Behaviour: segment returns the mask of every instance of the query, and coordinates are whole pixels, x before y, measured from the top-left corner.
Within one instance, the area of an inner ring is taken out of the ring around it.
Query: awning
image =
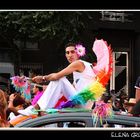
[[[7,73],[11,74],[12,77],[14,74],[14,65],[11,63],[4,62],[0,62],[0,73]]]

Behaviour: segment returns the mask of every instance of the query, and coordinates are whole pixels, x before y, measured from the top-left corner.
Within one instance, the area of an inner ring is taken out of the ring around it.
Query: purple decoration
[[[63,108],[72,107],[76,105],[72,102],[74,101],[68,101],[66,102],[65,102],[59,105],[61,106],[57,107],[60,109]]]

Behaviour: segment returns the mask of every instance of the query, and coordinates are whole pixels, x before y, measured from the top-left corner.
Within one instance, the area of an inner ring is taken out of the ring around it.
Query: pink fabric
[[[38,91],[38,92],[34,97],[31,102],[32,105],[35,105],[41,96],[42,96],[43,92],[42,90],[42,92]]]

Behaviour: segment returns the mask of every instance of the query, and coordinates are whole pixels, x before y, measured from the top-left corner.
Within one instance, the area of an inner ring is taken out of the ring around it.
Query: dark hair
[[[106,103],[109,102],[107,101],[111,99],[111,97],[110,93],[103,93],[101,99],[102,100]]]
[[[17,93],[15,93],[16,95],[15,99],[13,101],[13,106],[15,107],[19,105],[23,105],[25,102],[25,100],[21,97],[22,96]]]
[[[97,59],[95,53],[94,55],[93,51],[89,54],[91,54],[91,55],[90,56],[86,54],[87,55],[81,56],[80,55],[80,59],[83,60],[90,62],[90,63],[97,62]],[[76,42],[76,43],[71,42],[65,45],[65,49],[70,46],[71,46],[75,47],[76,50],[76,46],[78,44],[84,45],[80,42]],[[92,55],[91,53],[93,53]],[[87,51],[87,50],[86,49],[86,51]],[[92,56],[92,59],[91,57]]]
[[[75,48],[76,44],[77,43],[68,43],[65,45],[65,49],[70,46],[74,46]]]
[[[39,86],[36,85],[35,87],[39,89],[40,92],[43,91],[43,87]]]

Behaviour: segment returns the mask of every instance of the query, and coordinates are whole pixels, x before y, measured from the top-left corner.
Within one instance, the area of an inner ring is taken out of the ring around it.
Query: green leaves
[[[34,41],[45,39],[54,39],[56,38],[63,41],[67,39],[70,40],[76,40],[79,38],[81,31],[85,29],[87,26],[87,24],[92,17],[89,12],[83,11],[1,11],[0,14],[0,30],[1,34],[10,40],[14,39],[15,40],[36,40]]]
[[[84,22],[82,19],[82,17],[84,13],[75,11],[16,11],[12,12],[8,11],[9,12],[1,12],[0,15],[1,22],[0,20],[0,25],[4,27],[5,26],[8,28],[13,27],[13,31],[18,33],[18,31],[21,33],[22,31],[25,35],[26,32],[30,32],[27,34],[32,34],[31,30],[32,31],[35,33],[48,32],[56,32],[52,34],[55,35],[59,32],[62,31],[62,33],[64,28],[66,32],[67,30],[67,33],[73,31],[77,34],[79,28],[84,28]],[[19,28],[19,30],[18,30],[17,29],[17,25]],[[2,31],[2,28],[1,29]],[[7,30],[8,32],[8,29]],[[35,31],[36,30],[38,31]]]

